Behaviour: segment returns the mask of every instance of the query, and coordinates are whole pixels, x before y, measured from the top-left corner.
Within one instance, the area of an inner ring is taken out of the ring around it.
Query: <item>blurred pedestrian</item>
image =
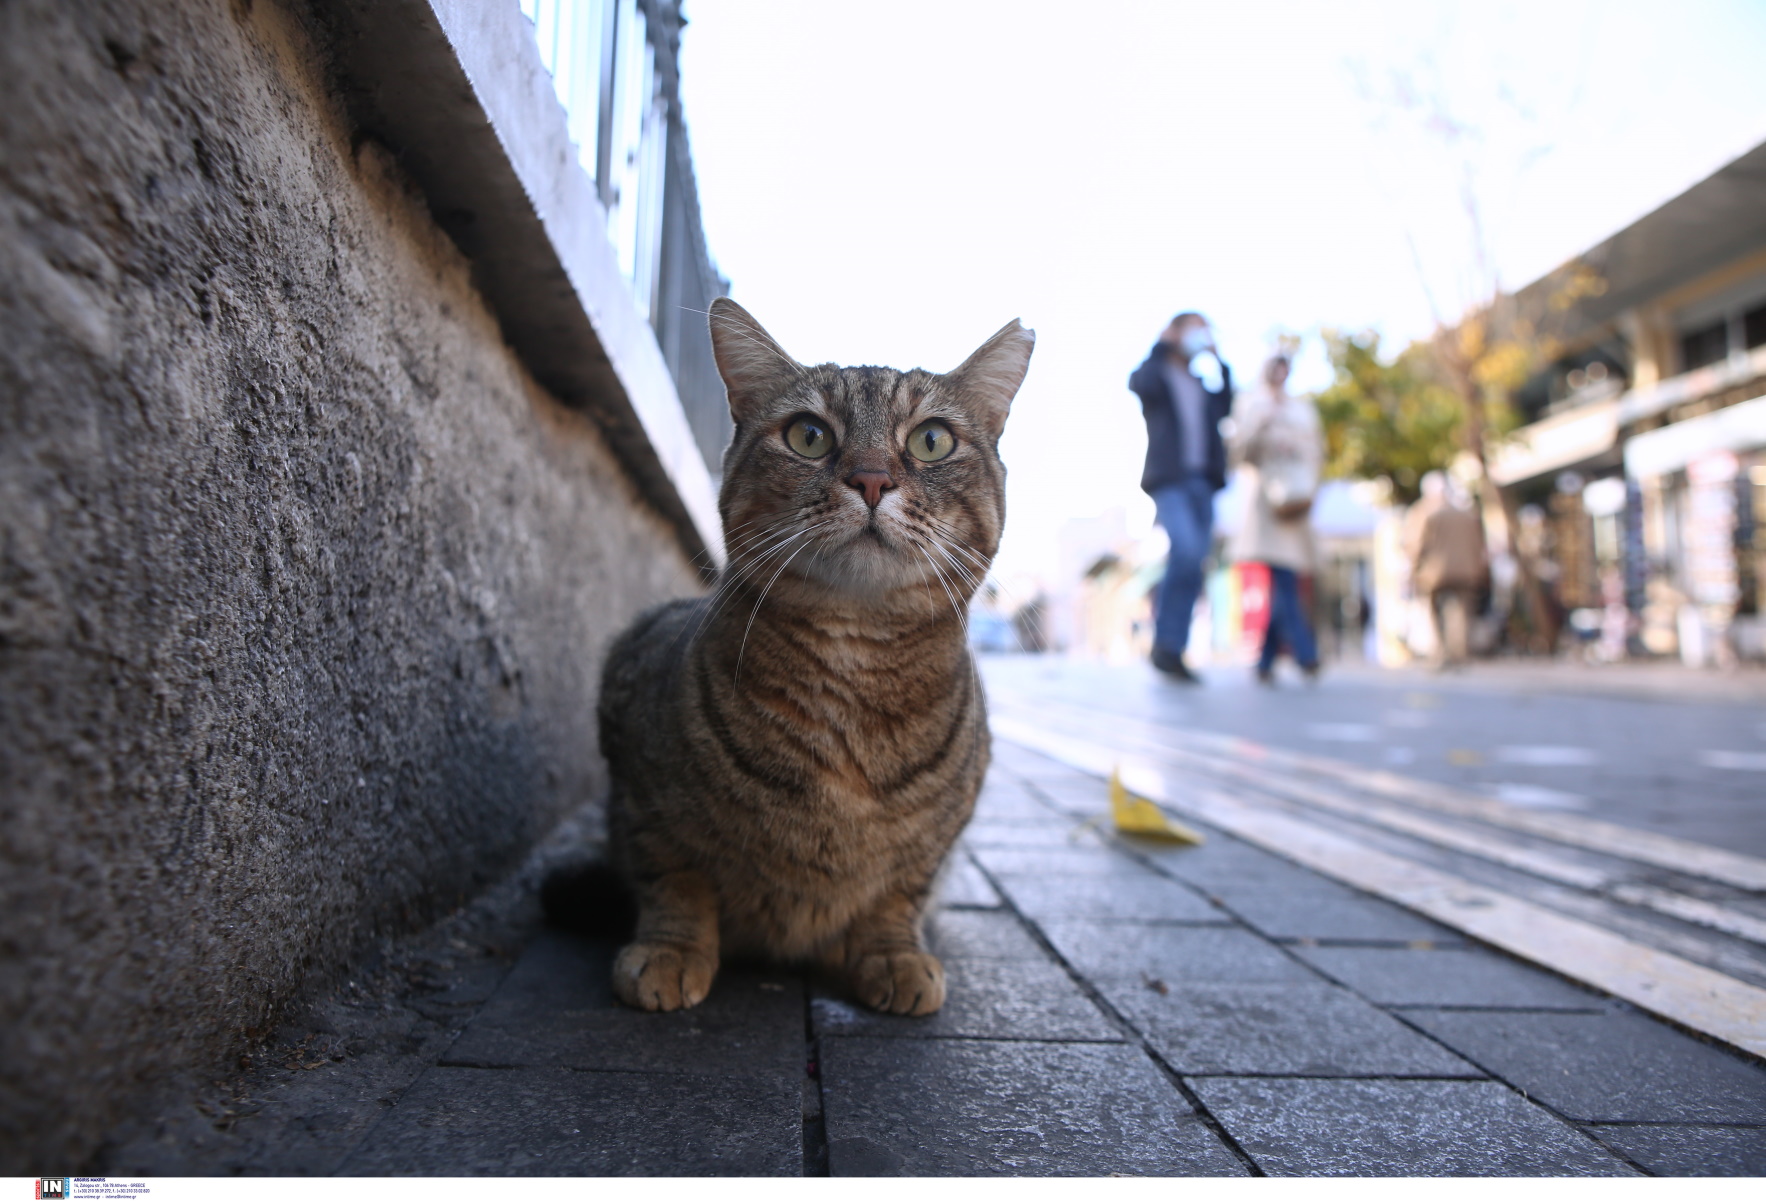
[[[1246,390],[1233,406],[1231,451],[1243,470],[1241,478],[1246,490],[1245,510],[1229,550],[1234,561],[1263,563],[1270,573],[1269,617],[1255,674],[1261,683],[1272,683],[1275,658],[1285,648],[1309,679],[1317,676],[1319,660],[1309,614],[1301,600],[1300,577],[1316,571],[1317,552],[1310,517],[1323,463],[1322,433],[1317,411],[1310,402],[1289,396],[1285,387],[1290,371],[1290,359],[1279,354],[1266,361],[1260,387]]]
[[[1172,319],[1145,360],[1130,377],[1129,386],[1141,400],[1148,431],[1148,445],[1141,487],[1154,498],[1159,522],[1170,541],[1166,573],[1157,598],[1152,665],[1174,679],[1189,683],[1199,682],[1185,662],[1193,609],[1203,583],[1202,567],[1212,544],[1214,494],[1225,485],[1226,455],[1219,426],[1230,410],[1233,395],[1230,370],[1217,359],[1213,334],[1202,314],[1184,311]],[[1210,389],[1196,373],[1210,356],[1219,366],[1219,387]]]
[[[1411,560],[1413,591],[1425,600],[1434,628],[1436,646],[1432,665],[1438,669],[1463,665],[1468,657],[1469,626],[1476,599],[1485,582],[1487,555],[1482,522],[1463,490],[1455,489],[1441,472],[1429,472],[1421,482],[1422,496],[1405,518],[1405,548]]]

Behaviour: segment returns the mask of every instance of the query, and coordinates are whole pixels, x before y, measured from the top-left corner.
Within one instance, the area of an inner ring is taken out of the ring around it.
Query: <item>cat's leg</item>
[[[943,1004],[945,993],[944,971],[938,959],[923,948],[921,941],[922,902],[894,893],[855,920],[847,932],[845,960],[849,983],[859,1000],[875,1009],[896,1014],[925,1015],[936,1012]]]
[[[639,922],[634,940],[620,951],[613,966],[613,988],[619,1000],[632,1007],[652,1011],[668,1011],[695,1006],[707,996],[719,964],[718,903],[711,881],[696,871],[670,873],[639,887]]]

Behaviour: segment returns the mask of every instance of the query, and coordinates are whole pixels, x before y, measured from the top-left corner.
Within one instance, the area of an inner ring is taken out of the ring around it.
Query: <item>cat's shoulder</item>
[[[604,690],[622,691],[638,679],[663,669],[671,657],[691,640],[691,628],[701,617],[707,597],[671,599],[641,612],[610,645],[603,671]]]

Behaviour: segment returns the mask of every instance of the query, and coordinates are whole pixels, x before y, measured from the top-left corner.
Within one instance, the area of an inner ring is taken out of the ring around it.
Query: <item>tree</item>
[[[1422,476],[1429,471],[1445,469],[1463,446],[1466,411],[1458,392],[1442,380],[1429,343],[1414,343],[1388,362],[1382,358],[1380,334],[1370,331],[1354,333],[1326,330],[1323,336],[1335,376],[1331,385],[1315,397],[1326,441],[1326,475],[1332,478],[1387,480],[1394,500],[1407,504],[1417,497]]]
[[[1346,345],[1333,389],[1346,401],[1387,398],[1383,406],[1341,404],[1335,414],[1345,429],[1345,456],[1330,463],[1347,474],[1389,478],[1398,497],[1405,500],[1427,469],[1447,466],[1463,451],[1475,465],[1470,482],[1479,500],[1491,552],[1514,564],[1517,605],[1500,604],[1517,618],[1510,637],[1533,651],[1551,652],[1554,628],[1539,580],[1525,556],[1514,555],[1515,501],[1489,477],[1489,452],[1520,423],[1510,397],[1527,379],[1557,358],[1578,301],[1605,292],[1605,279],[1585,262],[1574,261],[1519,296],[1503,287],[1490,249],[1484,199],[1489,179],[1518,179],[1555,141],[1538,119],[1544,107],[1526,101],[1498,72],[1476,71],[1456,104],[1450,97],[1452,80],[1436,67],[1440,55],[1418,55],[1421,72],[1394,71],[1385,89],[1360,71],[1363,95],[1374,106],[1376,130],[1394,123],[1416,152],[1382,155],[1405,182],[1457,180],[1464,239],[1429,271],[1413,227],[1403,221],[1405,237],[1435,324],[1431,338],[1408,346],[1389,367],[1379,365],[1375,339],[1366,365]],[[1438,302],[1437,285],[1450,283],[1461,300],[1457,320]],[[1459,108],[1469,98],[1496,126],[1465,121]],[[1362,459],[1350,452],[1356,439],[1378,453]],[[1371,430],[1357,430],[1358,416]]]

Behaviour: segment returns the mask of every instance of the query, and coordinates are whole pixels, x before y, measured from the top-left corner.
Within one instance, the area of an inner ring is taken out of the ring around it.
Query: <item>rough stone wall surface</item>
[[[377,143],[357,142],[326,75],[324,39],[295,0],[9,0],[0,14],[0,926],[0,1172],[36,1172],[86,1161],[115,1117],[171,1074],[214,1064],[260,1034],[284,1006],[384,935],[423,922],[507,870],[539,834],[603,783],[592,718],[600,657],[609,638],[645,604],[699,587],[671,529],[643,504],[592,425],[539,390],[507,349],[464,261]]]

